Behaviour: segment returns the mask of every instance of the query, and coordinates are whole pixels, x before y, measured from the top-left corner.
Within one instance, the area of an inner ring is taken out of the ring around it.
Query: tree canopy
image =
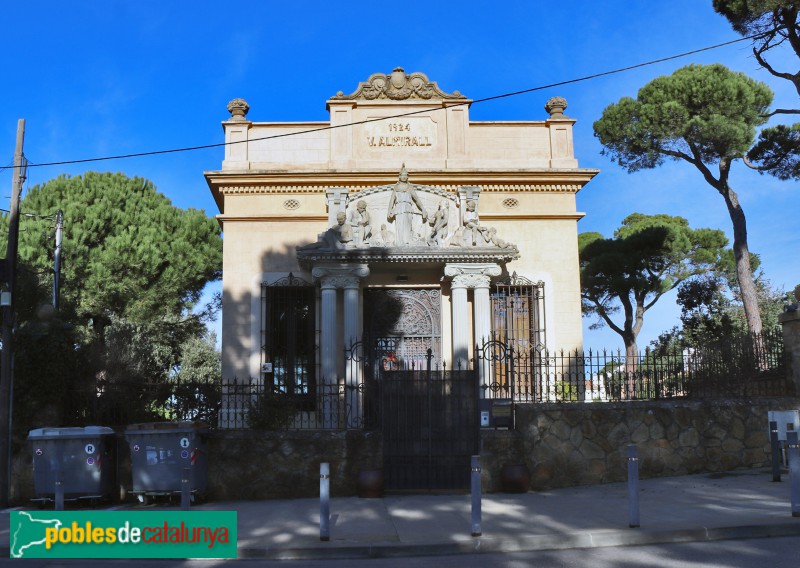
[[[185,343],[205,333],[204,316],[198,304],[205,285],[221,276],[222,247],[218,223],[199,210],[177,208],[149,181],[120,174],[87,172],[84,176],[62,176],[32,188],[20,203],[22,217],[19,242],[18,331],[15,401],[40,399],[48,389],[62,398],[60,423],[81,422],[79,397],[98,399],[99,392],[127,412],[145,404],[143,386],[166,382],[180,362]],[[59,309],[52,320],[37,319],[38,305],[50,302],[53,273],[54,243],[54,213],[63,210],[62,270]],[[8,217],[1,217],[0,235],[7,235]]]
[[[22,214],[52,215],[60,208],[64,216],[62,285],[61,294],[63,310],[83,321],[91,321],[95,327],[105,325],[112,316],[144,322],[158,316],[183,315],[197,303],[205,284],[221,277],[221,240],[218,224],[198,209],[178,209],[147,180],[118,174],[89,172],[82,176],[62,176],[32,188],[21,202]],[[19,260],[39,273],[47,273],[53,266],[53,222],[51,218],[28,217],[23,223],[19,247]]]
[[[760,65],[774,76],[791,81],[800,96],[800,71],[791,72],[774,68],[766,58],[768,52],[786,44],[800,59],[800,4],[791,0],[713,0],[713,9],[728,20],[736,32],[745,36],[758,36],[753,39],[753,52]]]
[[[734,72],[719,64],[706,66],[692,65],[679,69],[671,75],[657,78],[640,89],[636,99],[626,97],[606,108],[601,118],[594,123],[594,131],[610,158],[631,172],[660,166],[666,158],[688,162],[697,169],[708,184],[722,196],[732,222],[734,239],[733,245],[739,285],[750,334],[760,334],[762,326],[751,269],[745,216],[737,195],[729,183],[730,168],[734,160],[742,158],[754,141],[757,127],[765,123],[773,96],[769,87],[742,74]]]
[[[710,229],[690,229],[687,219],[662,214],[652,215],[635,213],[625,218],[610,240],[597,233],[582,233],[579,237],[582,297],[584,313],[595,315],[623,338],[629,362],[635,358],[637,351],[636,339],[642,327],[645,313],[666,293],[688,279],[708,271],[719,262],[727,240],[722,231]],[[622,321],[614,321],[612,316],[622,310]]]
[[[714,9],[731,23],[735,31],[745,36],[753,36],[753,54],[761,66],[774,76],[791,82],[800,96],[800,3],[784,0],[713,0]],[[760,132],[757,144],[747,153],[748,165],[783,180],[800,178],[800,124],[780,125],[767,128]],[[780,69],[771,63],[771,50],[790,48],[798,58],[798,68],[794,70]],[[799,109],[775,109],[769,114],[800,115]]]

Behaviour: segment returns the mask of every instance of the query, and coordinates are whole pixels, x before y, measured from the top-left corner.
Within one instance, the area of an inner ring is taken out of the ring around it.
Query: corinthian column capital
[[[320,281],[322,288],[358,288],[360,284],[360,280],[368,276],[370,272],[367,264],[339,264],[335,265],[321,265],[315,266],[312,270],[312,275],[314,279]]]
[[[502,271],[499,265],[491,263],[482,264],[460,263],[450,263],[445,266],[444,273],[445,277],[451,278],[453,287],[478,288],[489,288],[491,277],[495,277],[500,275]]]

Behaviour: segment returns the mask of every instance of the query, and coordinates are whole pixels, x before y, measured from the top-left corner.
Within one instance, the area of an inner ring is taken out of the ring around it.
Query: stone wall
[[[382,463],[382,436],[376,432],[355,431],[298,431],[280,432],[240,431],[219,431],[212,434],[209,440],[209,499],[254,499],[310,497],[319,496],[319,476],[320,462],[330,463],[331,495],[336,496],[354,495],[356,491],[356,479],[360,469],[380,468]]]
[[[770,464],[767,411],[800,409],[800,399],[783,399],[534,404],[521,404],[516,406],[516,430],[482,430],[480,448],[483,488],[486,492],[502,491],[501,472],[505,465],[525,465],[529,471],[533,490],[626,480],[627,474],[627,445],[638,444],[641,478],[764,467]],[[355,495],[358,470],[382,467],[382,436],[378,432],[295,431],[287,432],[227,431],[211,432],[208,443],[209,498],[214,500],[313,497],[319,495],[319,463],[330,462],[332,496]],[[30,448],[15,457],[12,498],[17,503],[24,503],[33,496]],[[120,435],[119,479],[121,487],[130,487],[128,448]]]
[[[638,445],[641,478],[645,478],[768,466],[770,462],[767,416],[769,410],[800,409],[800,399],[756,399],[748,400],[543,404],[523,404],[516,407],[516,430],[481,430],[482,488],[488,492],[502,491],[501,473],[504,465],[525,464],[531,475],[531,489],[538,490],[587,484],[623,481],[627,478],[627,446],[633,443]],[[211,497],[220,499],[315,497],[319,489],[319,462],[331,463],[331,492],[335,496],[354,495],[359,468],[380,468],[382,461],[381,437],[379,433],[361,432],[229,432],[213,433],[209,446],[209,482]]]
[[[787,311],[779,316],[779,321],[782,327],[785,351],[785,358],[787,374],[790,380],[794,384],[795,392],[800,397],[800,311]]]
[[[753,400],[625,402],[611,403],[528,404],[516,406],[516,431],[483,431],[481,448],[484,487],[488,492],[501,490],[500,473],[504,464],[525,464],[531,475],[531,488],[535,490],[586,484],[624,481],[627,477],[627,446],[632,443],[638,446],[641,477],[645,478],[768,466],[770,462],[767,415],[768,410],[800,409],[799,399]]]

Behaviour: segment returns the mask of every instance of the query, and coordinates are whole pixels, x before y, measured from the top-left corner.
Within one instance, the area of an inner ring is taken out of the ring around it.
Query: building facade
[[[565,116],[566,101],[558,97],[548,100],[541,121],[479,122],[469,120],[470,100],[458,92],[446,93],[421,73],[407,73],[399,67],[388,74],[375,73],[348,95],[341,91],[327,101],[329,122],[252,122],[246,101],[235,99],[227,106],[232,116],[223,123],[226,147],[221,169],[204,173],[219,208],[224,237],[222,346],[223,377],[263,381],[279,392],[306,394],[328,381],[363,382],[363,371],[351,365],[354,345],[376,357],[384,370],[419,368],[429,363],[454,369],[478,366],[482,380],[494,380],[492,362],[476,358],[476,346],[493,337],[514,345],[517,350],[574,349],[582,347],[577,225],[576,194],[598,171],[578,167],[573,148],[573,120]]]

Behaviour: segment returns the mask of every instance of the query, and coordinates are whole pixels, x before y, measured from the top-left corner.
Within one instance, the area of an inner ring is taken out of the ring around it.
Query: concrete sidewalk
[[[800,518],[791,515],[790,486],[787,473],[781,483],[773,483],[770,471],[761,469],[644,480],[640,481],[640,528],[629,528],[627,484],[618,483],[521,494],[487,494],[482,499],[481,537],[471,537],[471,499],[469,495],[388,496],[381,499],[331,498],[330,542],[322,542],[319,537],[319,499],[213,502],[196,507],[201,510],[238,510],[238,556],[282,559],[350,558],[455,554],[474,552],[503,552],[784,536],[800,536]],[[8,515],[0,515],[0,537],[7,556],[8,552]]]
[[[430,555],[476,552],[503,552],[775,536],[800,535],[800,518],[791,515],[790,487],[786,473],[781,483],[773,483],[770,471],[760,469],[646,480],[640,481],[640,528],[629,528],[627,483],[618,483],[521,494],[485,494],[482,500],[481,537],[471,537],[471,499],[469,495],[388,496],[381,499],[335,498],[331,500],[330,542],[319,540],[319,499],[249,502],[221,502],[204,505],[203,509],[238,510],[240,556],[288,559]]]

